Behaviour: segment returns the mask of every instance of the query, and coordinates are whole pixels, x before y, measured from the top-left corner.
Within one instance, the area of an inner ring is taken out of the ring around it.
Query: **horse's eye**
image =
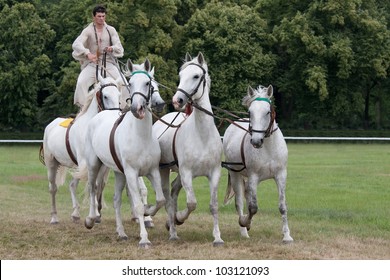
[[[195,75],[194,78],[195,79],[199,79],[200,76],[199,75]]]
[[[271,111],[269,111],[268,110],[267,115],[270,115],[271,113]]]

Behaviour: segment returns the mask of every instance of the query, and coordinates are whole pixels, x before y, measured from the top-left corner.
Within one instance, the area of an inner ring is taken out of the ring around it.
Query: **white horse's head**
[[[123,81],[120,77],[115,80],[111,77],[103,78],[99,73],[98,80],[99,82],[98,87],[98,91],[96,92],[96,96],[99,106],[101,110],[114,109],[119,109],[119,106],[121,94],[121,89],[123,85]]]
[[[198,55],[194,60],[187,52],[185,59],[185,61],[180,70],[179,75],[180,82],[176,92],[172,99],[172,102],[176,110],[180,110],[190,101],[195,101],[200,98],[204,95],[206,86],[209,87],[210,79],[208,73],[208,69],[207,64],[202,53],[200,51]]]
[[[130,109],[133,114],[136,118],[143,119],[145,115],[148,106],[150,108],[155,106],[161,110],[165,103],[161,97],[158,90],[158,85],[154,78],[154,66],[152,69],[150,62],[147,58],[144,63],[140,64],[133,64],[130,59],[127,62],[127,67],[131,75],[129,82],[130,98],[131,102]]]
[[[259,86],[255,91],[250,85],[248,88],[247,95],[243,99],[242,104],[248,108],[249,114],[249,129],[251,136],[251,144],[256,148],[261,148],[264,142],[264,138],[269,136],[272,132],[272,128],[275,117],[273,107],[271,103],[271,98],[273,95],[273,88],[271,84],[267,87]]]

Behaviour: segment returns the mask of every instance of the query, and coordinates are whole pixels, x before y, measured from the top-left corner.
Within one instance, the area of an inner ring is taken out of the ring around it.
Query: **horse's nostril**
[[[181,98],[178,99],[179,104],[183,104],[184,102],[185,101]]]

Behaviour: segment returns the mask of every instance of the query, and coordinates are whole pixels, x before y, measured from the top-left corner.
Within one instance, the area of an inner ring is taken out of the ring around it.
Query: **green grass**
[[[259,212],[255,215],[250,233],[252,239],[244,240],[239,237],[237,217],[233,203],[226,205],[222,203],[227,182],[227,173],[224,169],[219,185],[220,225],[225,247],[216,253],[211,246],[212,219],[209,213],[209,189],[205,178],[196,178],[194,183],[198,206],[187,222],[177,230],[181,239],[178,243],[178,251],[172,253],[172,244],[167,241],[168,235],[164,228],[165,210],[160,210],[155,218],[156,228],[149,231],[150,239],[160,254],[136,251],[131,255],[116,240],[114,212],[112,207],[113,187],[112,173],[104,194],[108,207],[103,210],[103,224],[91,231],[86,230],[82,224],[70,223],[71,201],[67,186],[61,187],[57,195],[60,226],[50,226],[50,198],[46,176],[46,169],[38,160],[39,145],[0,145],[0,222],[2,226],[0,233],[0,259],[36,258],[93,259],[99,258],[114,259],[118,258],[219,259],[254,258],[299,259],[337,258],[344,259],[390,259],[390,191],[389,187],[390,171],[390,146],[386,144],[305,144],[288,143],[289,157],[287,188],[287,197],[290,231],[295,241],[293,246],[281,245],[281,226],[276,185],[272,180],[261,183],[258,189]],[[137,248],[138,226],[125,222],[125,229],[130,238],[126,247]],[[88,255],[86,248],[91,245],[101,246],[101,255]],[[130,213],[127,198],[123,197],[123,217],[128,220]],[[88,214],[88,205],[83,205],[81,213],[83,218]],[[185,205],[184,191],[180,193],[180,208]],[[77,193],[81,198],[84,186],[82,182]],[[151,189],[149,202],[154,202],[154,196]],[[250,250],[251,246],[256,246],[257,250]]]

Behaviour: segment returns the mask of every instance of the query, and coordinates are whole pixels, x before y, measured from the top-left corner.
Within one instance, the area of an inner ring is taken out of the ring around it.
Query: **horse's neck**
[[[98,105],[95,97],[93,99],[86,110],[80,113],[76,116],[75,122],[80,122],[84,120],[85,121],[92,119],[98,112]]]
[[[195,121],[198,123],[206,124],[210,124],[210,123],[214,124],[214,118],[205,112],[194,107],[193,110],[192,114],[194,114]],[[196,104],[200,107],[209,112],[212,114],[213,113],[211,104],[209,98],[209,88],[206,86],[202,97],[198,100],[196,100]]]
[[[145,140],[150,138],[152,134],[152,115],[146,108],[145,116],[142,120],[138,119],[133,116],[131,112],[127,112],[127,121],[132,124],[128,124],[135,130],[132,133],[132,137],[136,136],[140,138]]]

